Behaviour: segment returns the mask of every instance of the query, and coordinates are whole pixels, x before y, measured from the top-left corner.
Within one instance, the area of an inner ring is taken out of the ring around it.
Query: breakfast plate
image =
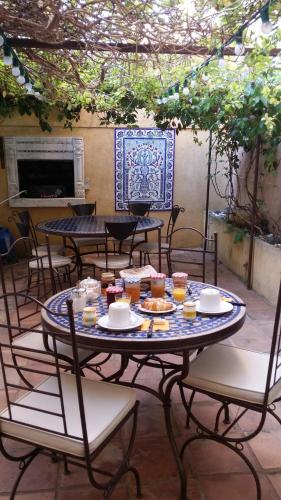
[[[200,300],[198,300],[195,302],[196,306],[196,311],[202,314],[211,315],[217,315],[224,314],[231,311],[233,308],[233,304],[230,303],[222,300],[219,305],[219,307],[213,310],[207,310],[201,307],[200,306]]]
[[[98,319],[97,324],[101,327],[108,330],[114,331],[118,331],[122,332],[126,330],[130,330],[135,329],[142,325],[143,321],[143,317],[142,317],[131,312],[130,321],[129,323],[122,326],[117,325],[113,327],[111,323],[110,325],[108,314],[107,314],[103,316]]]
[[[142,305],[139,305],[138,308],[139,311],[144,313],[151,314],[159,315],[164,314],[168,314],[175,311],[177,308],[177,306],[176,305],[171,303],[171,308],[167,310],[157,311],[152,310],[142,307]]]

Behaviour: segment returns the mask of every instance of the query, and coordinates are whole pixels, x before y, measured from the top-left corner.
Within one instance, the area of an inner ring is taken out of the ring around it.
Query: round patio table
[[[162,219],[147,217],[141,217],[126,215],[88,215],[86,216],[79,216],[56,219],[52,219],[40,222],[36,226],[37,230],[44,233],[73,238],[82,238],[105,237],[105,222],[130,222],[138,220],[136,231],[136,233],[145,233],[157,230],[158,236],[158,240],[159,262],[158,260],[159,273],[161,270],[161,229],[165,223]]]
[[[167,433],[176,462],[181,482],[180,500],[186,500],[186,476],[175,439],[171,419],[171,392],[175,384],[187,376],[189,368],[189,351],[215,343],[227,338],[237,332],[242,326],[245,320],[246,310],[245,306],[235,305],[230,312],[217,316],[197,314],[196,320],[188,321],[183,318],[182,310],[177,309],[173,312],[160,315],[169,321],[169,329],[165,331],[155,331],[149,339],[147,332],[140,329],[117,332],[96,327],[85,327],[82,322],[82,313],[75,314],[75,325],[78,343],[79,347],[88,348],[99,352],[112,353],[117,353],[121,355],[121,365],[119,370],[109,377],[102,377],[104,381],[117,380],[119,383],[147,391],[159,399],[163,403]],[[46,301],[45,305],[49,310],[42,309],[42,323],[49,331],[62,332],[69,332],[68,316],[55,316],[51,313],[67,313],[67,307],[66,300],[70,298],[71,288],[57,294]],[[162,368],[162,377],[156,390],[152,388],[139,383],[135,380],[143,365]],[[190,281],[191,299],[195,300],[199,298],[202,288],[207,287],[218,288],[222,296],[237,304],[241,302],[239,297],[223,289],[202,283]],[[121,379],[131,359],[139,365],[130,383]],[[99,317],[107,313],[106,299],[102,295],[94,303]],[[161,354],[175,354],[175,363],[161,358]],[[166,279],[166,289],[169,293],[172,288],[172,279]],[[138,309],[138,304],[133,304],[132,308],[136,314],[142,314]],[[154,316],[144,313],[144,319],[150,318]]]

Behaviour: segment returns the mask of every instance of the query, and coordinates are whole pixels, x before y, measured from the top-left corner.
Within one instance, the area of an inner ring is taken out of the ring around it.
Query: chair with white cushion
[[[256,436],[262,429],[268,412],[281,424],[281,420],[275,411],[277,402],[281,400],[281,324],[280,320],[281,300],[281,280],[280,283],[270,353],[257,352],[219,343],[214,345],[203,351],[191,362],[188,376],[180,384],[182,399],[188,416],[196,425],[198,432],[184,443],[181,453],[182,457],[186,448],[190,443],[200,439],[208,439],[225,445],[239,455],[246,463],[253,475],[256,484],[258,500],[262,499],[259,477],[252,464],[243,452],[243,444]],[[185,397],[185,389],[191,390],[193,400],[193,391],[202,393],[222,403],[215,421],[214,429],[207,428],[197,417]],[[247,411],[254,411],[260,415],[258,421],[253,420],[253,428],[250,432],[234,435],[235,426]],[[231,404],[241,407],[234,419],[223,431],[219,432],[219,420],[221,412]]]
[[[131,453],[136,431],[138,403],[133,389],[114,384],[96,381],[81,377],[72,306],[72,301],[67,302],[68,313],[63,316],[68,316],[70,331],[66,334],[60,334],[60,338],[69,343],[73,360],[73,373],[67,373],[57,354],[58,348],[55,334],[34,329],[33,333],[44,338],[46,334],[52,345],[51,353],[42,350],[38,361],[38,348],[11,345],[0,340],[0,356],[6,406],[0,413],[0,451],[6,458],[19,463],[19,472],[9,497],[14,499],[20,481],[31,462],[41,453],[51,456],[55,453],[58,458],[62,457],[65,465],[65,472],[69,472],[68,465],[75,465],[85,467],[90,482],[96,490],[101,490],[104,498],[108,499],[117,483],[128,471],[134,475],[137,488],[137,496],[141,495],[139,475],[136,469],[129,464]],[[113,472],[95,465],[96,459],[123,425],[132,420],[132,429],[127,448]],[[21,370],[27,376],[36,377],[37,381],[34,387],[17,378],[16,368],[10,360],[10,353],[24,360]],[[33,448],[14,454],[11,451],[10,441],[20,441]],[[3,323],[0,326],[4,331],[14,327]],[[15,335],[21,335],[21,331],[15,326]],[[2,300],[10,301],[10,295],[6,295]],[[33,300],[30,296],[29,301]]]
[[[0,284],[4,294],[12,292],[15,294],[9,296],[9,300],[4,296],[4,302],[3,306],[7,324],[16,324],[17,328],[16,335],[12,328],[7,330],[9,335],[8,340],[11,346],[31,348],[35,350],[47,352],[53,352],[46,336],[44,338],[44,344],[42,335],[36,335],[32,330],[41,328],[41,317],[39,303],[38,301],[45,301],[52,291],[53,286],[50,286],[51,277],[48,270],[43,267],[42,262],[45,258],[39,257],[35,257],[31,254],[35,248],[33,238],[26,237],[18,239],[13,243],[8,252],[4,254],[0,254]],[[94,351],[83,349],[78,349],[79,362],[81,370],[86,366],[101,376],[100,367],[103,356]],[[72,350],[70,345],[62,342],[57,342],[58,354],[62,363],[65,365],[65,369],[71,370],[73,365]],[[30,272],[30,263],[34,263],[34,270],[32,275]],[[13,361],[16,367],[18,364],[18,360],[16,355]],[[23,373],[19,370],[20,377]],[[26,298],[32,295],[32,299]]]
[[[125,269],[131,267],[133,262],[132,257],[132,251],[134,247],[134,240],[135,232],[138,222],[137,220],[130,222],[105,222],[106,241],[105,250],[105,254],[101,256],[97,256],[93,255],[85,256],[83,261],[85,264],[93,266],[94,272],[94,276],[96,267],[100,269],[116,271],[117,270]],[[111,252],[110,248],[111,238],[114,238],[117,243],[118,241],[118,251]],[[127,238],[129,243],[125,250],[129,251],[123,251],[123,243],[127,241]]]

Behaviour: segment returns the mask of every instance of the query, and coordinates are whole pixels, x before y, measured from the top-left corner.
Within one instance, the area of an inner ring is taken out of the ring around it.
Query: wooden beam
[[[27,38],[15,38],[11,37],[6,39],[10,45],[15,48],[31,48],[51,50],[59,50],[63,49],[68,50],[88,50],[100,52],[113,51],[115,50],[119,52],[128,53],[147,53],[151,54],[155,53],[162,54],[198,55],[203,55],[201,56],[212,54],[212,52],[208,47],[193,45],[162,44],[160,45],[155,44],[151,45],[140,44],[140,45],[128,43],[129,44],[121,43],[86,43],[82,41],[69,40],[65,40],[62,42],[48,42]],[[233,56],[235,56],[234,47],[226,47],[223,54]],[[270,51],[270,56],[276,56],[280,53],[281,49],[277,48]],[[246,52],[251,52],[252,48],[246,48]]]

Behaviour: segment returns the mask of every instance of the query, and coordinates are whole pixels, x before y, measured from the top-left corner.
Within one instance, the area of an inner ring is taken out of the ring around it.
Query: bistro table
[[[245,320],[246,312],[245,307],[235,304],[230,312],[217,316],[197,314],[197,318],[191,321],[183,318],[182,311],[177,308],[175,312],[162,314],[161,317],[169,320],[169,330],[153,332],[152,337],[148,339],[147,332],[139,329],[119,332],[101,329],[100,327],[87,327],[82,324],[82,313],[76,313],[75,318],[75,325],[79,347],[88,348],[102,353],[117,353],[121,355],[121,362],[120,369],[114,374],[109,377],[101,377],[105,380],[117,380],[119,383],[147,391],[159,399],[163,404],[167,433],[176,462],[181,482],[180,500],[186,500],[186,476],[174,436],[171,418],[171,392],[175,384],[187,376],[189,367],[189,354],[190,350],[204,347],[227,338],[237,332],[242,326]],[[46,301],[45,305],[50,311],[42,309],[42,323],[49,331],[62,332],[69,332],[68,316],[54,316],[51,311],[58,313],[67,313],[66,299],[70,298],[71,288],[57,294]],[[162,377],[156,389],[137,383],[135,375],[131,382],[121,380],[130,359],[140,363],[136,371],[144,364],[162,369]],[[221,296],[236,303],[242,302],[237,296],[223,289],[202,283],[196,282],[190,282],[191,299],[198,300],[202,288],[209,287],[220,289]],[[97,309],[98,318],[107,313],[106,299],[101,296],[93,302]],[[169,362],[161,359],[161,354],[175,354],[175,362]],[[171,293],[172,280],[166,279],[166,291]],[[141,314],[138,310],[138,304],[133,304],[132,308],[136,313]],[[144,319],[153,317],[145,312]]]
[[[161,272],[161,229],[165,222],[161,219],[143,216],[143,217],[124,215],[116,215],[112,216],[108,215],[86,215],[88,216],[71,217],[42,221],[36,225],[37,230],[44,233],[62,236],[72,238],[82,238],[105,237],[105,222],[131,222],[137,219],[138,223],[136,229],[136,233],[145,233],[157,230],[158,236],[158,246],[159,258],[158,262],[159,272]]]

